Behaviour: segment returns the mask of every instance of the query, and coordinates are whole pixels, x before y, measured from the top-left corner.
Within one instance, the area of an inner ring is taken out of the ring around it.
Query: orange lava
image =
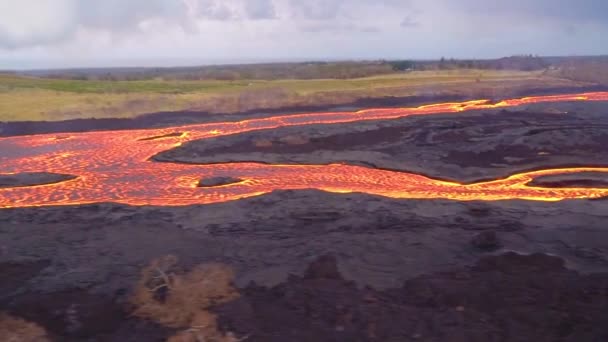
[[[248,120],[237,122],[201,124],[159,129],[92,132],[68,134],[49,134],[4,138],[0,139],[0,170],[6,174],[25,172],[47,172],[77,175],[76,179],[49,185],[0,189],[0,208],[61,205],[73,205],[103,202],[111,202],[135,205],[179,206],[222,202],[255,196],[281,189],[316,189],[339,193],[359,192],[395,198],[471,200],[497,200],[516,199],[554,201],[565,199],[608,197],[608,189],[594,188],[547,188],[527,186],[528,181],[540,176],[591,171],[608,173],[608,168],[576,168],[547,170],[518,174],[505,179],[466,185],[438,180],[414,174],[338,164],[326,165],[269,165],[254,163],[240,163],[201,165],[152,162],[149,157],[188,141],[257,130],[299,125],[341,123],[368,120],[392,119],[413,115],[452,113],[481,109],[511,107],[529,103],[579,101],[608,101],[608,91],[569,95],[543,96],[508,100],[493,104],[485,100],[430,105],[413,108],[370,109],[353,112],[332,112],[290,115]],[[230,176],[245,179],[241,183],[211,188],[196,188],[199,179],[213,176]]]

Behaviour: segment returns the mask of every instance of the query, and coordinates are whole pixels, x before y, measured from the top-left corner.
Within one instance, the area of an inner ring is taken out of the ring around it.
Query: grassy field
[[[303,105],[328,105],[346,103],[365,97],[404,96],[413,95],[422,90],[462,89],[537,82],[555,82],[556,79],[537,72],[476,70],[447,70],[443,71],[419,71],[351,79],[275,80],[271,81],[255,80],[221,81],[217,80],[183,81],[150,80],[144,81],[92,81],[48,79],[10,75],[0,75],[0,121],[49,120],[63,120],[77,118],[109,118],[132,117],[141,114],[164,111],[197,110],[213,113],[228,113],[256,109],[267,109]]]

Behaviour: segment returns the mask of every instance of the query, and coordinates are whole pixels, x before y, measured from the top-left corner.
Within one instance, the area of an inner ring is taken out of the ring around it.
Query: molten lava
[[[134,205],[178,206],[221,202],[255,196],[281,189],[316,189],[339,193],[359,192],[396,198],[472,200],[495,200],[518,199],[550,201],[583,198],[596,198],[608,196],[608,189],[590,188],[547,188],[526,186],[533,179],[540,176],[591,171],[608,173],[608,168],[578,168],[547,170],[518,174],[505,179],[466,185],[432,179],[421,175],[345,165],[269,165],[253,163],[239,163],[204,165],[190,165],[174,163],[158,163],[150,161],[150,157],[188,141],[258,130],[300,125],[340,123],[368,120],[394,119],[407,116],[458,112],[482,109],[510,107],[531,103],[577,101],[608,101],[608,91],[582,94],[530,97],[503,101],[493,104],[485,100],[437,104],[411,108],[370,109],[353,112],[333,112],[289,115],[233,122],[190,125],[172,128],[63,134],[49,134],[6,138],[0,139],[0,170],[7,173],[46,172],[77,175],[76,179],[49,185],[0,189],[0,208],[59,205],[75,205],[88,203],[113,202]],[[202,177],[231,176],[246,180],[239,183],[212,188],[200,188],[196,186]]]

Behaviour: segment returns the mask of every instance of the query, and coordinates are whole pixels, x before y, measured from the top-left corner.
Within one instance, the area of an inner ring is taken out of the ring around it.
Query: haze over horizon
[[[551,55],[593,55],[608,54],[608,45],[604,44],[608,31],[608,2],[601,0],[539,0],[535,1],[515,0],[505,3],[490,3],[480,0],[377,0],[309,0],[115,0],[99,1],[69,0],[0,0],[0,69],[141,66],[160,66],[281,61],[408,58],[413,59],[450,58],[492,58],[520,54]]]

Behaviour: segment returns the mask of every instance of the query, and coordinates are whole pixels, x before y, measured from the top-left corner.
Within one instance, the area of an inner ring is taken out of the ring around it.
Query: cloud
[[[35,45],[41,43],[51,43],[63,40],[68,37],[73,29],[73,24],[77,16],[73,1],[67,0],[21,0],[19,1],[0,1],[0,47],[15,48],[25,45]]]
[[[191,19],[188,14],[187,2],[178,0],[111,0],[95,1],[73,0],[30,0],[8,1],[0,1],[0,47],[9,48],[16,48],[57,43],[73,37],[81,29],[92,29],[123,33],[139,29],[140,24],[148,20],[155,20],[178,26],[185,26],[191,24]]]
[[[24,60],[28,58],[55,58],[61,61],[67,58],[90,59],[131,58],[135,59],[175,57],[224,60],[236,56],[259,58],[285,56],[290,58],[339,57],[387,58],[393,56],[427,58],[445,55],[472,57],[489,57],[520,53],[559,54],[608,53],[604,39],[608,32],[608,0],[521,0],[499,1],[473,0],[0,0],[0,59]],[[403,30],[416,27],[416,34],[403,35]]]
[[[482,14],[490,16],[500,14],[510,16],[540,17],[560,20],[589,21],[600,21],[608,24],[608,1],[604,0],[521,0],[499,1],[473,0],[441,0],[443,4],[447,9]]]
[[[394,25],[399,24],[399,19],[392,18],[392,14],[411,10],[411,4],[409,0],[312,0],[305,1],[296,0],[288,0],[290,15],[300,29],[305,32],[352,33],[350,34],[365,33],[380,33],[387,22],[393,20]],[[409,16],[411,23],[414,24],[413,16]]]
[[[277,15],[274,3],[272,0],[246,0],[244,5],[246,14],[249,19],[257,20],[270,19],[276,19]]]
[[[229,21],[242,20],[272,19],[276,17],[274,2],[270,0],[106,0],[100,1],[78,0],[0,0],[0,48],[16,48],[54,44],[74,37],[78,31],[82,29],[124,34],[140,31],[142,24],[152,20],[168,26],[180,27],[191,33],[199,20]]]
[[[303,19],[321,21],[333,20],[342,18],[356,20],[361,20],[361,14],[365,14],[367,10],[376,8],[401,9],[406,9],[411,7],[411,2],[408,0],[319,0],[309,0],[305,1],[299,0],[290,0],[288,1],[292,16],[297,19]]]
[[[235,19],[237,15],[236,11],[226,2],[219,1],[213,0],[199,0],[197,1],[191,1],[190,3],[191,9],[194,9],[194,17],[196,17],[211,20],[226,21]]]
[[[407,28],[416,27],[420,25],[419,23],[414,16],[410,14],[411,15],[406,15],[400,24],[400,27],[405,28]]]
[[[398,10],[409,7],[410,0],[234,0],[101,0],[97,1],[85,0],[0,0],[0,48],[18,48],[55,45],[73,39],[81,31],[98,31],[121,37],[139,33],[152,22],[168,28],[181,28],[185,32],[202,34],[195,29],[201,21],[213,21],[226,22],[256,20],[282,20],[286,26],[290,20],[295,22],[295,26],[306,32],[327,30],[329,32],[374,32],[378,30],[377,20],[369,13],[377,13],[380,19],[383,15],[383,10],[390,8]]]
[[[164,21],[168,23],[177,24],[187,20],[187,9],[186,2],[170,0],[105,0],[101,1],[75,1],[78,16],[76,25],[89,28],[108,29],[119,31],[131,29],[136,29],[142,21],[154,19]]]
[[[321,20],[328,20],[335,19],[339,14],[343,4],[343,0],[310,0],[306,1],[296,0],[289,0],[289,6],[293,17],[298,19]]]
[[[318,33],[321,32],[346,33],[376,33],[381,31],[379,27],[373,26],[358,25],[353,23],[343,23],[345,24],[326,22],[321,23],[311,24],[302,25],[301,29],[306,32]]]

